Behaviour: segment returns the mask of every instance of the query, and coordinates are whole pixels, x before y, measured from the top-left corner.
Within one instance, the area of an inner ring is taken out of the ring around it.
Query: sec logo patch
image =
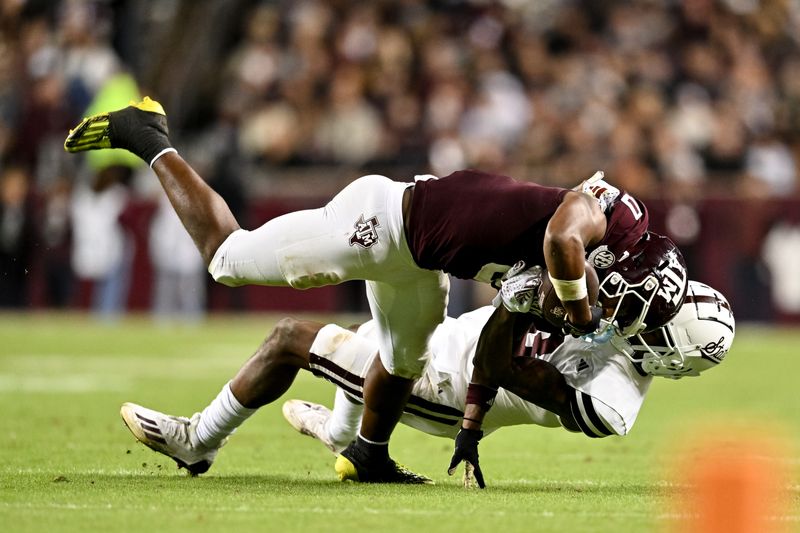
[[[610,251],[606,245],[603,245],[592,251],[589,255],[588,260],[596,269],[606,269],[612,266],[616,261],[616,257],[614,253]]]

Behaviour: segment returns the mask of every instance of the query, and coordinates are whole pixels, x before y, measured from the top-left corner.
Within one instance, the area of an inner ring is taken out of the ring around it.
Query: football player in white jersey
[[[617,335],[603,341],[588,338],[558,337],[534,329],[523,333],[510,359],[517,381],[500,390],[481,424],[486,434],[504,426],[528,424],[578,431],[594,438],[627,434],[634,424],[654,375],[676,379],[697,374],[720,363],[731,347],[736,323],[726,298],[706,284],[691,281],[685,302],[676,317],[665,327],[627,339]],[[245,401],[261,405],[275,401],[289,388],[299,368],[305,369],[338,385],[333,412],[323,406],[299,400],[290,400],[283,405],[284,416],[299,432],[315,437],[337,454],[356,437],[363,407],[361,401],[365,374],[378,351],[374,321],[367,322],[354,331],[334,325],[284,319],[234,378],[249,394]],[[417,380],[400,422],[433,435],[452,438],[461,432],[466,390],[473,372],[473,360],[482,328],[495,311],[492,307],[485,307],[440,324],[429,342],[430,362],[422,377]],[[198,436],[188,418],[172,417],[128,402],[122,406],[122,417],[136,438],[153,449],[168,456],[194,474],[205,472],[211,465],[222,442],[247,418],[212,425],[214,433]],[[479,486],[485,486],[476,456],[466,459],[468,469],[473,466]],[[206,411],[193,416],[208,416]]]

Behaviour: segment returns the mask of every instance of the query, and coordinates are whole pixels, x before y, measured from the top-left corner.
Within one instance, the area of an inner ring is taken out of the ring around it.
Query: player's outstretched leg
[[[388,374],[379,357],[375,357],[367,373],[363,389],[364,405],[361,428],[357,437],[337,458],[335,469],[340,480],[345,480],[375,483],[407,483],[411,484],[434,483],[428,478],[410,471],[389,457],[388,446],[389,436],[400,418],[413,386],[413,380]]]
[[[231,382],[225,384],[220,392],[202,411],[189,418],[172,416],[131,403],[123,404],[120,413],[125,423],[136,439],[152,449],[169,457],[194,475],[202,474],[210,468],[218,452],[229,436],[262,406],[275,401],[288,390],[300,369],[308,369],[308,354],[311,345],[323,324],[286,318],[279,321],[251,358],[243,366]]]
[[[122,405],[120,413],[127,427],[138,440],[155,451],[167,456],[174,460],[180,468],[186,468],[192,476],[204,473],[210,468],[220,448],[225,441],[221,442],[219,446],[209,448],[200,443],[196,430],[201,416],[197,412],[191,419],[184,417],[177,417],[158,412],[133,403],[126,403]]]
[[[120,148],[128,150],[141,158],[153,168],[172,205],[208,266],[215,252],[228,236],[239,228],[238,223],[225,202],[172,148],[169,140],[166,113],[159,102],[146,97],[140,103],[133,103],[122,110],[100,113],[86,118],[70,132],[65,142],[65,150],[73,152],[110,148]]]
[[[128,150],[143,159],[146,163],[151,164],[155,157],[171,147],[168,137],[168,129],[165,111],[159,102],[146,97],[140,102],[134,103],[123,109],[116,111],[101,113],[85,118],[77,127],[71,130],[64,144],[66,150],[73,153],[90,150],[113,148],[120,148]]]

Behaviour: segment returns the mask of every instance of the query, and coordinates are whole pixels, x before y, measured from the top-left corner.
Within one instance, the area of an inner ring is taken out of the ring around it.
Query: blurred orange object
[[[772,533],[786,530],[786,522],[781,519],[784,495],[781,467],[786,456],[777,442],[765,439],[749,439],[711,438],[700,443],[689,456],[680,475],[687,488],[683,510],[687,513],[688,525],[683,531],[694,533]]]

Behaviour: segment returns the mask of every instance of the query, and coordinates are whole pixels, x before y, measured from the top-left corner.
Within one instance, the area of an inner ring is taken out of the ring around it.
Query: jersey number
[[[621,200],[631,211],[633,215],[635,220],[638,220],[642,217],[643,213],[641,209],[635,199],[626,193],[622,196]]]

